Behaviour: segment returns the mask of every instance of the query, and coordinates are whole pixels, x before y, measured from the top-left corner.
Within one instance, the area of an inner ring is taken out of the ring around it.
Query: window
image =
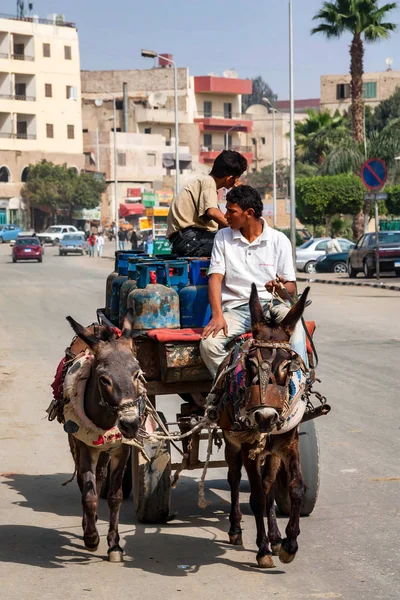
[[[204,101],[203,106],[204,117],[208,118],[212,117],[212,102],[210,101]]]
[[[52,84],[45,83],[45,97],[52,97]]]
[[[316,251],[327,251],[327,247],[328,241],[322,241],[324,242],[320,242],[315,248]]]
[[[145,127],[144,130],[144,134],[151,134],[151,127]]]
[[[48,43],[43,43],[43,57],[51,57],[51,53],[50,44]]]
[[[147,166],[151,167],[155,167],[156,165],[156,154],[154,153],[147,153]]]
[[[27,130],[28,132],[27,126],[27,122],[25,121],[18,121],[17,124],[17,138],[20,139],[27,139]]]
[[[82,132],[84,133],[88,133],[88,129],[83,129]]]
[[[126,166],[126,153],[118,153],[118,166]]]
[[[171,128],[168,128],[164,129],[164,136],[166,140],[166,145],[169,146],[171,145],[171,141],[172,133]],[[183,141],[182,144],[183,146]]]
[[[232,135],[230,134],[228,134],[228,149],[231,150],[232,148]]]
[[[229,119],[233,118],[232,117],[232,103],[224,103],[224,118]]]
[[[26,84],[24,83],[16,83],[15,86],[15,92],[16,98],[22,100],[26,100]]]
[[[117,134],[119,132],[121,132],[121,128],[119,127],[117,127],[116,130]],[[114,132],[114,128],[111,128],[111,131]]]
[[[46,124],[46,134],[47,138],[54,138],[54,128],[53,124]]]
[[[373,99],[377,98],[377,83],[375,82],[367,82],[363,84],[363,98],[366,99]]]
[[[24,56],[25,52],[25,45],[22,43],[15,43],[14,46],[14,56]]]
[[[64,46],[64,55],[66,60],[70,60],[72,59],[72,55],[71,46]]]
[[[351,89],[350,84],[338,84],[337,87],[337,99],[339,100],[343,100],[347,99],[351,97]]]
[[[252,138],[252,144],[255,145],[256,145],[257,141],[256,138]]]
[[[66,98],[69,99],[70,99],[72,95],[72,91],[73,87],[68,85],[66,87]]]
[[[123,101],[121,100],[117,100],[116,103],[116,110],[123,110]]]
[[[212,144],[212,134],[208,133],[204,133],[204,147],[205,147],[209,150],[211,150]]]
[[[67,135],[68,139],[73,139],[75,138],[74,129],[74,125],[67,125]]]
[[[265,145],[266,143],[266,139],[265,137],[261,137],[261,141],[262,145]]]

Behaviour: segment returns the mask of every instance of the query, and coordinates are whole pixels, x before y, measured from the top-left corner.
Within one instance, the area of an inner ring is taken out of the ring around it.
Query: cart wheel
[[[307,486],[306,494],[301,505],[301,516],[309,516],[314,510],[318,497],[320,477],[319,470],[319,445],[315,422],[311,420],[300,425],[299,446],[301,467],[304,479]],[[284,466],[282,465],[277,477],[275,493],[275,498],[279,511],[282,516],[289,516],[291,504],[287,487],[287,475]]]
[[[137,448],[132,447],[132,467],[133,499],[134,509],[138,520],[143,523],[163,523],[167,522],[170,516],[171,476],[171,465],[170,444],[166,441],[161,441],[154,444],[148,442],[144,444],[145,451],[150,459],[148,463]],[[166,424],[166,420],[162,412],[158,413],[164,424]]]

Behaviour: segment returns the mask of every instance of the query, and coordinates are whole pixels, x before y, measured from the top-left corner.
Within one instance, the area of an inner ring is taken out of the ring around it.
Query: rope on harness
[[[206,460],[204,466],[202,475],[198,485],[198,504],[199,508],[204,509],[211,505],[210,501],[206,500],[205,495],[205,481],[210,460],[212,453],[212,448],[215,429],[209,428],[208,438],[207,453]]]

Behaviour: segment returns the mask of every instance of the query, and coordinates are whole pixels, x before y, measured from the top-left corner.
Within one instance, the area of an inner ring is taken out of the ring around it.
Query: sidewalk
[[[333,285],[365,287],[369,287],[396,291],[400,291],[400,278],[394,277],[390,275],[384,275],[378,283],[375,278],[367,279],[361,274],[352,280],[347,274],[339,274],[327,273],[329,274],[317,273],[313,274],[297,273],[297,280],[301,282],[318,283]]]

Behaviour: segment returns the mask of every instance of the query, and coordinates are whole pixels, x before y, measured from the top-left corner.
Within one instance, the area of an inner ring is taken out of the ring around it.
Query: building
[[[101,147],[97,148],[97,136],[113,131],[113,111],[115,98],[117,128],[117,150],[118,157],[117,178],[120,187],[118,203],[125,202],[127,185],[140,187],[144,190],[167,188],[172,189],[176,170],[175,147],[174,70],[166,66],[161,57],[158,67],[146,70],[104,71],[81,71],[84,148],[87,167],[104,171],[107,183],[112,184],[114,180],[112,163],[109,159],[103,160]],[[253,159],[253,150],[250,139],[253,124],[250,117],[241,114],[241,94],[251,92],[251,81],[217,76],[191,77],[187,68],[177,68],[179,127],[180,185],[198,173],[209,173],[210,166],[218,154],[226,147],[242,152],[251,164]],[[114,197],[113,186],[109,184],[103,208],[104,219],[113,214]],[[109,153],[113,154],[113,135],[109,139]],[[126,151],[121,153],[120,144],[124,146]],[[96,154],[101,158],[99,167]]]
[[[308,110],[312,110],[320,112],[321,104],[321,100],[318,98],[314,98],[310,99],[302,99],[294,101],[294,112],[297,119],[297,115],[305,116]],[[281,101],[276,101],[276,108],[279,112],[286,113],[290,113],[290,100],[285,100]]]
[[[326,75],[321,77],[321,110],[331,112],[333,115],[337,110],[343,113],[349,110],[351,106],[351,87],[350,89],[351,76],[349,75]],[[389,98],[396,90],[400,85],[400,71],[396,71],[388,70],[388,71],[377,73],[365,73],[363,77],[364,85],[364,98],[365,104],[373,109],[381,102]]]
[[[257,104],[249,107],[246,111],[246,117],[252,120],[251,146],[252,150],[252,161],[250,164],[250,171],[259,171],[273,162],[273,134],[274,130],[273,123],[273,115],[265,105]],[[284,160],[289,162],[290,155],[289,140],[288,135],[290,131],[290,116],[285,113],[277,112],[275,114],[276,160],[279,161]]]
[[[79,45],[77,29],[72,23],[64,22],[63,16],[55,16],[50,19],[40,19],[35,16],[20,19],[10,16],[0,18],[0,222],[15,222],[23,224],[23,205],[20,199],[20,190],[27,176],[27,166],[44,159],[81,170],[84,161],[83,152]]]

